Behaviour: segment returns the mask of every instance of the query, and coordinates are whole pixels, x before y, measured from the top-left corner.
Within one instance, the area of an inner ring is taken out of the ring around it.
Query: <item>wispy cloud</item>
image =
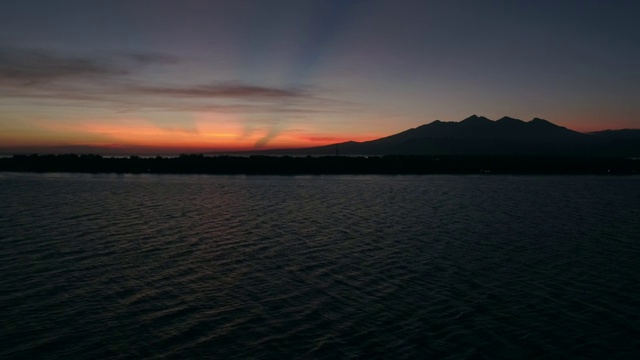
[[[108,62],[97,59],[65,55],[39,50],[12,48],[0,48],[0,81],[5,84],[28,86],[62,80],[86,78],[106,77],[125,75],[129,73],[127,69]]]
[[[0,46],[0,99],[27,99],[30,106],[59,107],[99,109],[101,113],[109,112],[137,116],[146,111],[165,112],[232,114],[248,115],[241,123],[244,129],[236,132],[237,141],[252,143],[257,148],[265,147],[280,139],[291,123],[304,117],[314,118],[314,114],[353,111],[355,105],[323,96],[328,91],[319,88],[305,87],[268,86],[260,84],[211,80],[189,84],[156,83],[154,78],[145,77],[141,71],[150,66],[180,65],[180,59],[170,55],[155,53],[124,53],[107,55],[102,57],[83,56],[39,49],[25,49]],[[159,130],[148,126],[137,129],[140,133],[155,134],[162,130],[162,141],[169,141],[169,133],[183,138],[189,134],[196,136],[192,126],[186,132],[167,125]],[[83,131],[93,134],[107,134],[111,128],[103,127],[99,129],[90,128]],[[124,133],[137,134],[133,129],[124,127],[115,129]],[[216,118],[211,121],[219,126],[220,119]]]
[[[284,124],[281,122],[277,122],[268,128],[268,131],[261,137],[257,140],[255,144],[255,148],[262,148],[268,145],[271,141],[279,136],[283,132],[284,128]]]
[[[336,143],[341,142],[348,141],[352,139],[352,137],[338,136],[322,136],[306,135],[302,135],[304,136],[300,136],[300,139],[311,142],[332,143]]]
[[[0,47],[0,80],[4,86],[8,84],[25,86],[32,85],[40,85],[53,82],[65,82],[83,80],[94,80],[102,78],[116,78],[132,74],[142,67],[154,65],[169,65],[178,63],[180,58],[167,54],[138,52],[134,53],[113,54],[108,56],[98,57],[82,56],[66,54],[50,50],[17,48],[13,47]]]
[[[103,58],[83,57],[42,50],[1,47],[0,52],[0,90],[14,90],[14,96],[54,98],[77,100],[81,98],[89,101],[93,95],[105,96],[112,95],[118,96],[127,95],[201,99],[211,99],[222,98],[246,101],[257,100],[285,100],[311,98],[310,92],[304,89],[262,86],[253,84],[235,83],[228,82],[182,86],[159,86],[140,84],[133,85],[127,75],[132,75],[142,66],[161,64],[176,64],[180,59],[170,55],[151,53],[138,53],[120,54]],[[79,88],[79,85],[90,79],[91,89]]]
[[[191,86],[193,87],[155,87],[145,86],[132,88],[131,90],[144,94],[152,95],[173,96],[199,98],[225,98],[248,99],[280,99],[303,98],[311,96],[307,91],[291,88],[266,87],[253,85],[231,83],[220,83],[222,84]]]

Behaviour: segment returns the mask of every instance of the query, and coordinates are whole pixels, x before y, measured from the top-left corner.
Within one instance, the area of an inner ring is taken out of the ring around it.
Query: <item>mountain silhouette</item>
[[[526,155],[611,156],[640,156],[640,130],[613,130],[589,133],[580,133],[536,117],[528,122],[506,116],[494,121],[482,116],[473,115],[459,122],[444,122],[439,120],[389,136],[365,142],[356,142],[352,141],[324,146],[296,149],[267,150],[260,153],[267,154],[312,155],[328,155],[332,154],[347,155]]]

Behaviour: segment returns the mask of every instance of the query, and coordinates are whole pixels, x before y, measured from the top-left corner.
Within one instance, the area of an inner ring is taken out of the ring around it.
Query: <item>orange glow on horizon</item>
[[[584,133],[610,130],[633,129],[637,129],[637,120],[632,116],[621,114],[608,116],[600,114],[580,114],[576,116],[565,116],[547,119],[553,123],[568,128],[568,129]]]
[[[352,136],[311,131],[292,126],[284,128],[265,142],[270,135],[270,128],[266,126],[247,129],[243,127],[244,122],[232,115],[209,114],[195,119],[190,126],[173,127],[159,125],[145,119],[127,119],[85,120],[81,122],[67,122],[57,123],[42,121],[38,123],[39,135],[14,133],[10,143],[4,144],[15,147],[94,147],[109,150],[122,150],[129,149],[160,152],[164,151],[173,152],[242,151],[314,147],[349,141],[368,141],[388,134],[370,134],[366,136]]]

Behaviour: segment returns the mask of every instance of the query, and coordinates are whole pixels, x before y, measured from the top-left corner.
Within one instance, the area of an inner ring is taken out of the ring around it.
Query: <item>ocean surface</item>
[[[132,358],[167,359],[206,358],[231,359],[266,358],[289,359],[377,358],[384,359],[640,359],[640,177],[534,176],[250,176],[27,174],[0,173],[0,359]]]

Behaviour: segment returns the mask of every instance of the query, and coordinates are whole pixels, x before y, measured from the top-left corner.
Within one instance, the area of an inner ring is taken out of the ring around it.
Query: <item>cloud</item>
[[[48,51],[36,49],[27,49],[11,47],[0,47],[0,82],[5,86],[9,85],[28,86],[39,85],[57,82],[104,79],[119,77],[132,74],[138,67],[159,64],[174,64],[178,62],[178,58],[168,55],[153,53],[131,53],[104,57],[100,58],[79,56],[63,54],[53,51]]]
[[[261,148],[266,146],[271,141],[276,138],[281,134],[284,129],[284,125],[280,122],[277,122],[269,127],[267,133],[262,137],[257,140],[255,144],[255,148]]]
[[[281,87],[239,82],[215,82],[180,85],[158,85],[143,76],[137,76],[137,72],[148,66],[176,64],[180,59],[170,55],[155,53],[127,53],[113,54],[102,57],[80,56],[47,50],[0,46],[0,99],[29,99],[30,106],[81,107],[112,109],[115,113],[147,111],[202,112],[260,114],[269,114],[287,118],[305,116],[310,114],[343,112],[353,106],[342,101],[322,97],[317,93],[326,91],[316,88]],[[266,143],[280,132],[274,127],[272,136],[266,136]]]
[[[64,79],[92,78],[97,77],[127,75],[127,70],[97,59],[62,55],[46,51],[11,48],[1,48],[0,53],[0,81],[21,85],[34,85]]]
[[[266,87],[253,85],[224,83],[213,85],[203,85],[188,87],[137,87],[131,90],[144,94],[153,95],[186,97],[205,98],[225,98],[248,99],[281,99],[304,98],[311,96],[307,92],[299,89],[288,88]]]
[[[348,141],[352,138],[348,138],[348,139],[343,136],[317,136],[309,135],[307,136],[300,136],[299,138],[306,141],[313,142],[317,142],[334,143]]]
[[[319,107],[305,106],[291,106],[285,107],[266,104],[246,104],[248,103],[225,105],[197,104],[168,104],[164,103],[154,106],[156,110],[194,112],[240,113],[272,113],[285,114],[300,117],[304,115],[313,114],[326,114],[341,113],[347,110],[328,106]]]

